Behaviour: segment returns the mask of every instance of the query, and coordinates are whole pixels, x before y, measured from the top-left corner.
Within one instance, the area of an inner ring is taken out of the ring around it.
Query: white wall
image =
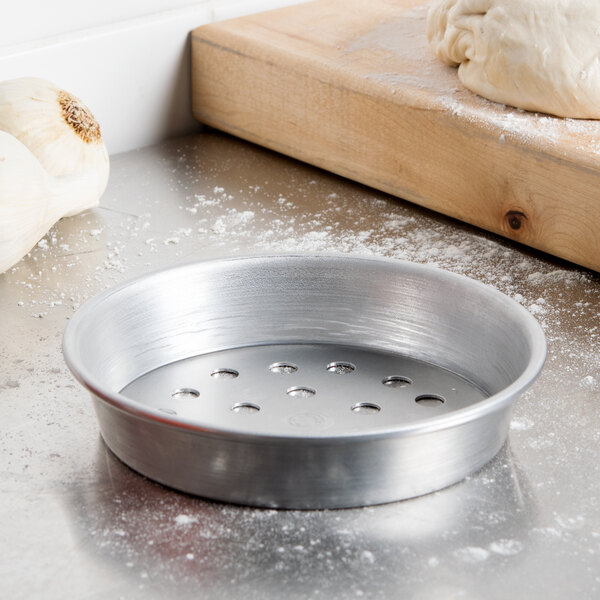
[[[7,0],[3,0],[0,22],[0,80],[29,76],[43,77],[76,95],[90,108],[100,123],[105,141],[111,154],[147,145],[191,131],[197,126],[191,115],[189,80],[189,32],[198,26],[212,22],[297,3],[303,0],[105,0],[101,2],[87,0],[75,3],[71,0],[20,0],[9,7]]]

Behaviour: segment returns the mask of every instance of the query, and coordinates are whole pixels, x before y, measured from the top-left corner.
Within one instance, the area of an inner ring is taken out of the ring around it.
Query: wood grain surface
[[[438,62],[427,45],[423,0],[317,1],[201,27],[192,32],[192,101],[194,116],[204,123],[317,166],[592,269],[600,271],[600,122],[557,118],[518,110],[484,100],[462,87],[455,69]]]

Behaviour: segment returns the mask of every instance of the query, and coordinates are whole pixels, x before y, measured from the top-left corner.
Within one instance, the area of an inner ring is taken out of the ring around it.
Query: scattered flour
[[[475,563],[479,563],[487,560],[490,555],[490,552],[484,548],[468,546],[457,550],[453,554],[461,561],[474,564]]]
[[[581,515],[571,516],[567,517],[558,515],[556,517],[556,522],[562,529],[571,530],[578,530],[584,527],[585,523],[585,518]]]
[[[489,548],[492,553],[497,554],[504,556],[513,556],[518,554],[523,550],[523,545],[520,541],[513,539],[502,539],[494,542],[490,544]]]
[[[197,523],[198,520],[197,517],[183,514],[179,514],[174,519],[177,525],[183,525],[181,526],[188,525],[193,523]]]
[[[580,380],[579,386],[585,389],[592,391],[596,391],[600,390],[600,384],[597,377],[591,375],[587,375]],[[599,368],[600,371],[600,365]]]
[[[376,559],[374,555],[371,551],[367,550],[363,550],[360,555],[360,562],[365,565],[367,565],[374,564]]]
[[[538,303],[533,303],[528,306],[528,310],[534,315],[539,315],[544,314],[547,312],[545,308],[541,305]]]
[[[511,420],[510,429],[513,431],[525,431],[529,430],[534,426],[534,422],[530,419],[526,417],[523,417],[517,420],[515,419]]]

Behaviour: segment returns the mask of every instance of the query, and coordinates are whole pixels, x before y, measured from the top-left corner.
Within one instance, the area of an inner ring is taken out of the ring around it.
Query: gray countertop
[[[600,276],[220,133],[208,132],[113,157],[111,181],[98,209],[59,222],[26,258],[0,278],[0,360],[0,459],[1,463],[0,594],[2,598],[86,599],[223,598],[265,599],[292,598],[600,598]],[[461,483],[425,497],[382,506],[336,511],[279,511],[247,508],[209,502],[164,488],[132,472],[107,450],[100,438],[90,399],[64,366],[60,347],[63,328],[75,309],[98,292],[137,275],[174,264],[213,257],[282,252],[338,252],[403,258],[457,272],[491,285],[525,305],[539,320],[548,336],[548,360],[539,380],[516,404],[508,443],[493,461]]]

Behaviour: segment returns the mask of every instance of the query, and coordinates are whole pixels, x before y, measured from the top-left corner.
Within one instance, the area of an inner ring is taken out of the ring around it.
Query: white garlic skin
[[[4,131],[0,131],[0,273],[11,267],[30,251],[47,232],[51,226],[69,211],[92,204],[97,200],[97,175],[95,169],[88,169],[79,173],[57,177],[50,176],[33,153],[17,139]]]
[[[75,97],[46,80],[35,78],[21,78],[0,82],[0,130],[9,133],[25,145],[51,176],[61,176],[84,172],[96,173],[96,196],[88,199],[88,203],[77,202],[61,216],[71,216],[98,205],[99,200],[107,185],[109,173],[109,158],[98,125],[90,111]]]

